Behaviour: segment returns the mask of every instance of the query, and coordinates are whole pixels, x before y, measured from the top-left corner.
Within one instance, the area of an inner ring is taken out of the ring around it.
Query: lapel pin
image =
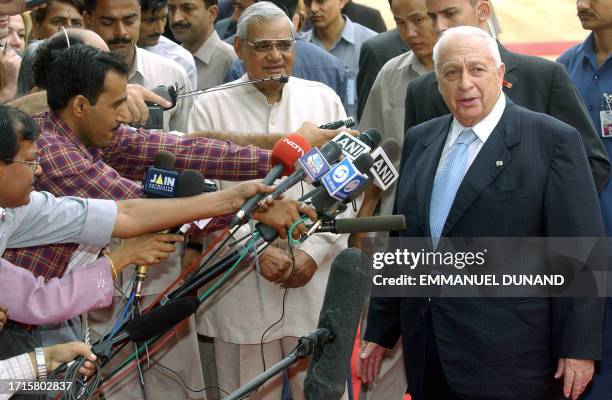
[[[503,80],[502,86],[508,89],[512,88],[513,84],[505,80]]]
[[[503,167],[503,161],[496,161],[496,167]]]

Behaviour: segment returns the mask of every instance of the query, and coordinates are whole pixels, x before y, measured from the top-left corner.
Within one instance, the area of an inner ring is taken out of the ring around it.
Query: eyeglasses
[[[10,159],[6,159],[3,161],[8,162],[15,162],[23,164],[27,164],[31,168],[33,172],[36,172],[36,170],[40,164],[40,158],[38,155],[35,161],[26,161]]]
[[[280,52],[290,52],[294,46],[295,40],[291,38],[286,39],[272,40],[257,40],[254,42],[247,41],[247,44],[254,50],[259,53],[267,53],[271,51],[274,45],[278,50]]]

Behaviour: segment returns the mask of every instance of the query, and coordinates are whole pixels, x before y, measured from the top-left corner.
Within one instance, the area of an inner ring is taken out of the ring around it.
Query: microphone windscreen
[[[385,216],[354,218],[336,219],[335,224],[335,232],[338,234],[350,233],[369,232],[392,231],[400,231],[405,229],[406,225],[404,215],[387,215]]]
[[[381,146],[383,150],[389,159],[396,169],[399,167],[399,163],[401,156],[401,151],[402,149],[400,144],[397,140],[393,138],[389,138],[383,142]]]
[[[295,164],[298,159],[311,149],[310,143],[302,136],[298,134],[292,134],[278,141],[272,151],[272,161],[273,165],[282,164],[284,167],[283,175],[291,175],[295,170]]]
[[[178,184],[176,190],[176,197],[188,197],[200,194],[203,192],[204,184],[205,179],[203,175],[198,171],[187,169],[180,173],[178,180]]]
[[[363,153],[357,157],[353,162],[353,163],[357,170],[358,170],[362,173],[367,174],[367,173],[373,165],[374,164],[374,160],[370,154],[368,153]]]
[[[161,150],[156,153],[154,160],[154,167],[163,170],[172,171],[174,168],[176,158],[174,154],[165,150]]]
[[[365,143],[373,149],[378,146],[381,140],[382,136],[380,132],[376,129],[374,128],[370,128],[361,133],[358,137],[361,141]]]
[[[306,377],[304,381],[304,393],[307,400],[335,400],[341,398],[346,388],[346,383],[350,368],[350,361],[357,329],[363,305],[368,293],[371,280],[369,263],[367,258],[359,249],[350,248],[342,251],[332,262],[318,327],[331,330],[335,336],[334,342],[326,345],[323,349],[312,356]]]
[[[330,141],[320,148],[321,152],[328,163],[334,163],[339,159],[342,154],[342,149],[335,141]]]
[[[141,342],[149,339],[164,333],[178,323],[194,313],[200,304],[197,298],[193,297],[188,297],[172,301],[168,303],[136,317],[125,324],[125,331],[133,342]]]

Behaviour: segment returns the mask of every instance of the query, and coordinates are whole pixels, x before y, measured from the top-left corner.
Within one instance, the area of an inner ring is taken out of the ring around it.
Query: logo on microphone
[[[371,154],[374,160],[373,166],[369,170],[373,177],[375,185],[381,189],[386,190],[398,179],[399,175],[397,171],[382,148],[378,146]]]
[[[338,200],[342,201],[349,197],[352,192],[367,180],[367,176],[360,173],[352,163],[349,158],[346,158],[339,163],[322,178],[322,182],[330,196]]]
[[[348,167],[344,165],[340,165],[339,167],[334,170],[333,176],[333,180],[338,183],[344,182],[349,174],[349,169]]]
[[[303,149],[296,143],[292,141],[287,138],[284,138],[283,141],[285,143],[297,151],[302,156],[305,154]]]
[[[170,171],[154,168],[150,168],[147,173],[144,183],[143,190],[146,194],[158,197],[175,197],[178,178],[178,172]]]
[[[330,170],[330,166],[319,149],[317,148],[313,148],[304,155],[304,156],[298,159],[298,164],[301,170],[305,172],[308,178],[308,181],[311,182],[317,181],[325,174]]]
[[[364,153],[370,152],[371,148],[366,144],[360,140],[345,132],[340,132],[332,141],[336,142],[341,148],[345,156],[349,157],[352,161],[360,155]]]

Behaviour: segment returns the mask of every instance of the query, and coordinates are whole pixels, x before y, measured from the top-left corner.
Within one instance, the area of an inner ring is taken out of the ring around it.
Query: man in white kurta
[[[277,362],[295,346],[298,338],[316,329],[332,260],[347,244],[347,235],[317,234],[299,246],[293,246],[295,261],[294,274],[301,268],[300,260],[307,260],[315,266],[312,276],[297,284],[285,281],[292,288],[284,289],[282,280],[272,282],[257,274],[254,267],[250,266],[242,269],[212,298],[200,307],[198,317],[198,332],[215,338],[215,354],[220,389],[230,392],[238,388],[263,371],[262,342],[266,369]],[[268,133],[279,132],[294,132],[307,120],[319,125],[347,117],[341,101],[334,91],[321,83],[291,77],[286,85],[278,84],[276,96],[250,85],[204,94],[196,99],[188,124],[189,131],[211,129]],[[238,35],[248,33],[248,42],[257,43],[260,36],[272,41],[293,36],[290,23],[283,11],[270,3],[261,2],[249,7],[243,14],[239,23]],[[242,40],[244,47],[236,50],[245,63],[247,73],[235,83],[265,77],[268,68],[275,70],[268,75],[290,75],[295,50],[273,45],[267,53],[247,46],[246,40]],[[308,362],[304,360],[288,371],[294,400],[303,399],[303,382]],[[282,380],[279,374],[250,398],[281,400]],[[277,247],[259,260],[262,272],[272,260],[291,259],[286,241],[273,244]],[[286,192],[287,198],[296,198],[314,188],[308,184],[298,185]],[[258,15],[263,7],[269,12],[271,7],[278,9],[278,17],[253,20],[249,16]],[[266,329],[282,318],[279,322],[262,337]],[[240,23],[249,25],[250,29],[240,29]],[[229,182],[221,182],[223,188]]]

